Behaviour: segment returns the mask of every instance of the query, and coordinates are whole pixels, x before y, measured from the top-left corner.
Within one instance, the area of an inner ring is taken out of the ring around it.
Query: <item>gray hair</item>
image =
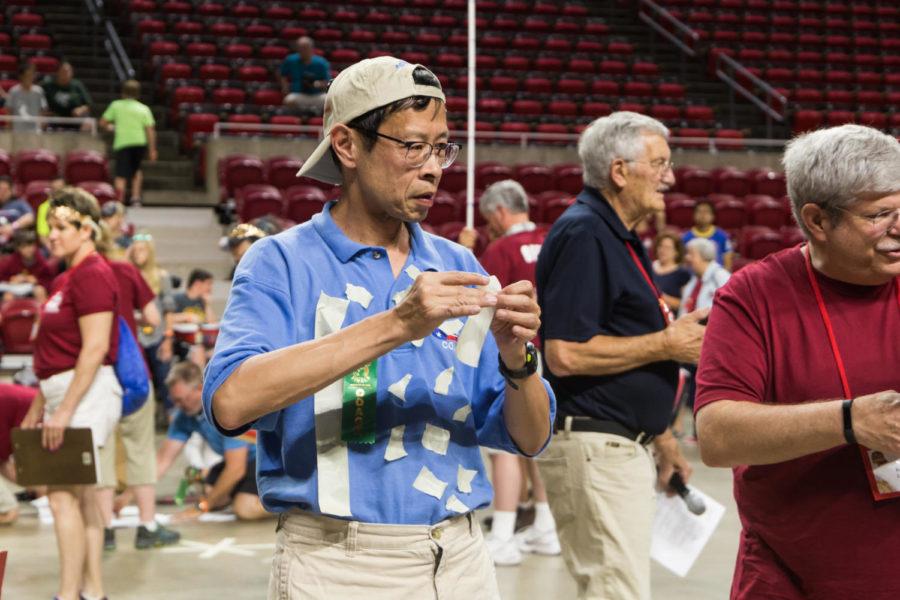
[[[836,219],[841,218],[838,209],[847,207],[863,198],[877,198],[900,192],[900,141],[873,128],[859,125],[847,124],[804,134],[788,142],[782,161],[785,170],[788,193],[795,219],[805,234],[809,232],[800,218],[800,211],[805,204],[813,203],[830,212]]]
[[[611,185],[609,173],[613,161],[618,158],[633,160],[637,158],[643,149],[642,136],[646,134],[656,134],[668,140],[669,131],[661,122],[648,116],[626,111],[620,111],[594,120],[582,134],[578,146],[579,157],[583,166],[583,178],[585,184],[600,189],[609,189]]]
[[[479,210],[484,214],[488,215],[496,211],[499,206],[503,206],[512,213],[527,213],[529,209],[529,204],[527,194],[525,190],[521,184],[514,180],[509,179],[496,182],[486,188],[479,201]]]
[[[715,242],[706,238],[699,238],[695,237],[686,244],[686,248],[695,250],[703,260],[710,262],[715,261],[718,255],[718,248]]]

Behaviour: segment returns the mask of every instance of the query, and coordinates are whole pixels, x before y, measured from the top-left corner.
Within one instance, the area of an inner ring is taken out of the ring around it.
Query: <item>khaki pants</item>
[[[555,519],[563,556],[569,571],[576,580],[579,600],[650,600],[650,555],[651,533],[656,503],[654,487],[656,478],[655,462],[646,448],[637,443],[616,435],[598,433],[562,431],[554,435],[546,451],[536,460],[546,488],[551,511]]]
[[[418,600],[500,600],[493,564],[486,550],[480,527],[471,514],[457,517],[432,526],[384,525],[346,521],[297,511],[279,515],[276,547],[268,590],[268,600],[330,600],[354,598],[362,600],[393,600],[411,598]]]
[[[128,486],[156,484],[156,452],[154,434],[154,420],[155,406],[152,389],[150,395],[138,411],[120,420],[117,430],[121,438],[125,456],[125,480]],[[108,488],[117,486],[116,460],[117,452],[117,444],[112,440],[100,449],[100,480],[97,487]]]

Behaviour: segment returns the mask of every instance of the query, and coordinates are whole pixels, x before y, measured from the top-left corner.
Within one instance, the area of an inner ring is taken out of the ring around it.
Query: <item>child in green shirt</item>
[[[124,198],[127,181],[131,179],[131,198],[128,204],[132,206],[141,204],[142,178],[141,164],[145,156],[153,163],[157,158],[155,123],[153,115],[149,107],[138,100],[140,93],[140,83],[135,80],[128,80],[123,85],[121,99],[112,102],[101,117],[100,126],[115,132],[113,147],[115,158],[115,169],[114,186],[120,198]]]

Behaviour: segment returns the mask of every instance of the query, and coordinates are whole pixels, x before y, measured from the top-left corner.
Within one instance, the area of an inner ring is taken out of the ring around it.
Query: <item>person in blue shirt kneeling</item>
[[[266,509],[279,514],[277,540],[268,593],[268,598],[382,598],[499,599],[494,570],[473,511],[489,505],[492,496],[479,445],[534,457],[548,444],[556,402],[548,384],[536,374],[536,353],[530,343],[541,323],[533,285],[525,280],[501,287],[463,246],[426,233],[419,224],[432,206],[442,172],[457,157],[459,146],[449,140],[444,94],[436,76],[425,67],[388,56],[360,61],[342,72],[331,84],[325,100],[325,138],[297,174],[342,186],[342,195],[306,223],[255,242],[238,264],[215,351],[207,368],[203,399],[206,416],[225,435],[240,435],[252,427],[257,430],[257,474],[261,499]]]

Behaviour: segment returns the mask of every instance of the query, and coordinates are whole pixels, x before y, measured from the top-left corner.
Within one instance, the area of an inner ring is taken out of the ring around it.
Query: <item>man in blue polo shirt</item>
[[[692,472],[669,429],[678,378],[678,362],[696,363],[705,327],[699,324],[708,311],[698,311],[673,322],[667,306],[651,278],[652,268],[634,227],[653,213],[664,210],[663,193],[673,184],[667,128],[654,119],[632,112],[619,112],[592,122],[579,141],[579,154],[583,164],[585,187],[573,205],[557,220],[545,240],[537,263],[536,278],[542,312],[541,332],[549,378],[560,404],[553,444],[539,462],[565,561],[578,585],[580,599],[646,600],[650,598],[650,538],[655,506],[654,481],[664,490],[676,470],[686,481]],[[646,448],[653,441],[655,457]]]
[[[281,516],[268,598],[418,598],[424,593],[442,599],[499,598],[493,568],[472,510],[489,505],[491,490],[480,455],[479,445],[530,455],[538,454],[548,442],[556,403],[548,385],[536,373],[536,354],[529,342],[541,323],[532,283],[523,281],[503,287],[487,277],[472,254],[458,245],[423,231],[419,224],[432,204],[443,169],[452,164],[460,147],[448,141],[444,96],[437,77],[425,68],[389,56],[361,61],[342,72],[329,87],[325,109],[325,137],[299,174],[342,186],[342,196],[309,222],[253,244],[238,266],[214,355],[207,370],[204,407],[211,422],[232,436],[254,427],[258,432],[258,481],[264,506]]]
[[[310,38],[305,36],[297,39],[297,53],[287,55],[280,68],[282,91],[285,95],[284,103],[305,110],[314,110],[320,113],[324,105],[326,88],[331,78],[330,65],[326,59],[314,53],[314,41]]]

